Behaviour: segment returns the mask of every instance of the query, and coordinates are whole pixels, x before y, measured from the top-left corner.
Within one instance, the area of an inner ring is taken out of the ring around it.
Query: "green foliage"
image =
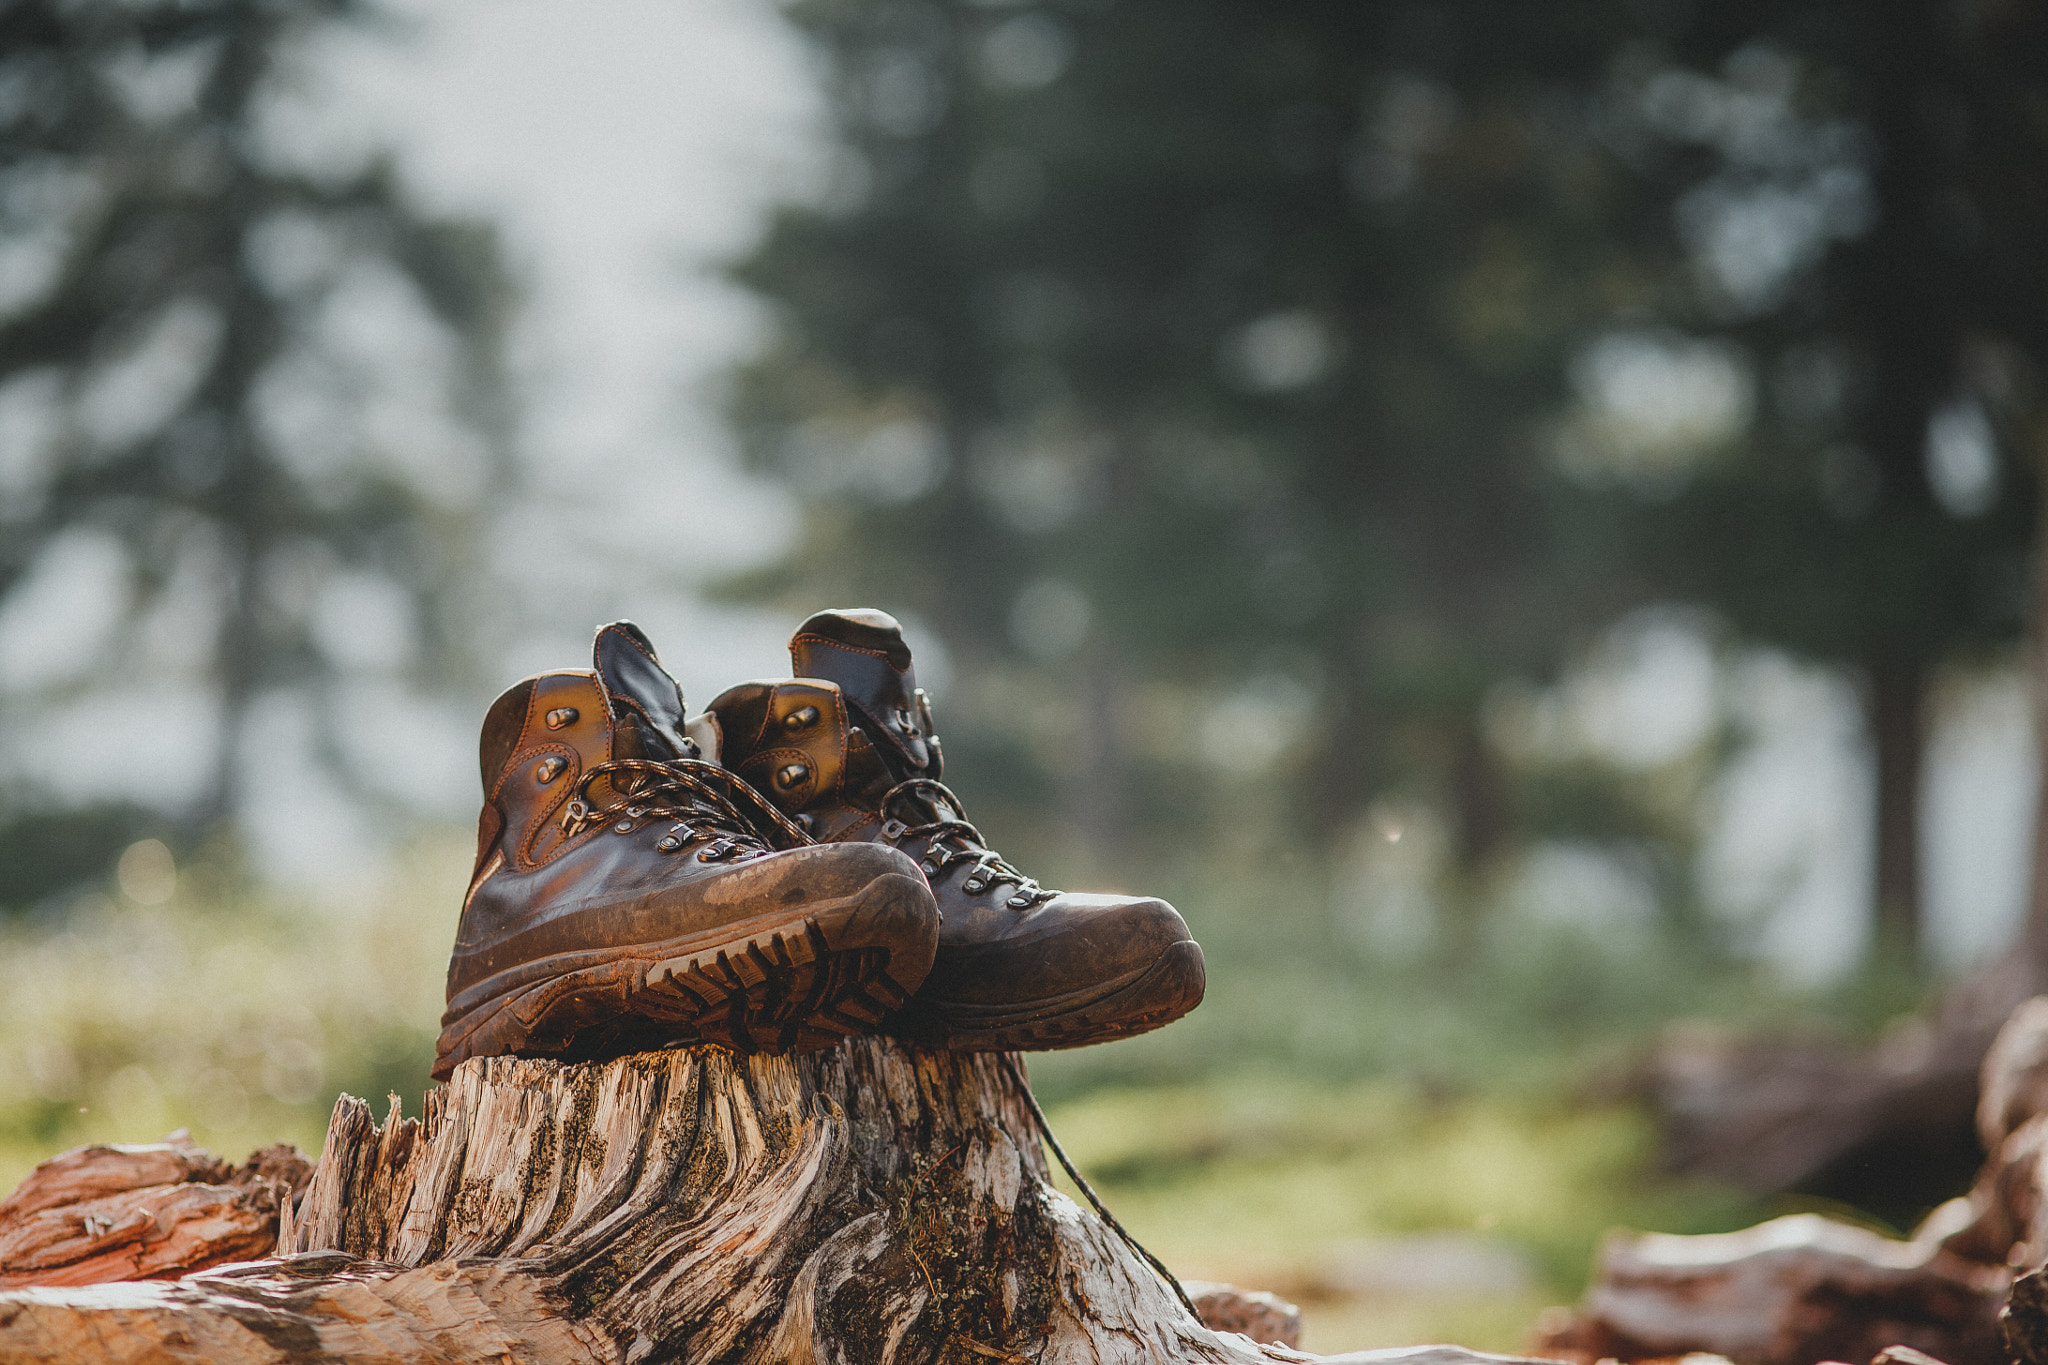
[[[1511,907],[1468,930],[1453,923],[1418,941],[1391,942],[1340,902],[1309,857],[1268,860],[1260,875],[1208,866],[1149,881],[1184,911],[1207,956],[1210,977],[1203,1006],[1173,1027],[1116,1045],[1033,1058],[1032,1077],[1043,1094],[1058,1100],[1106,1086],[1194,1083],[1223,1070],[1250,1066],[1292,1080],[1348,1085],[1374,1078],[1407,1077],[1444,1091],[1552,1096],[1579,1083],[1591,1067],[1624,1069],[1675,1019],[1702,1016],[1740,1023],[1782,1022],[1817,1008],[1754,967],[1734,965],[1678,926],[1561,922]]]
[[[2014,638],[2021,624],[2024,558],[2035,528],[2033,434],[2048,336],[2034,316],[2043,302],[2041,210],[2010,195],[2010,180],[2038,175],[2039,127],[2015,115],[2048,75],[2026,51],[2044,20],[2037,5],[1974,14],[1949,4],[1882,6],[1810,0],[1718,8],[1674,29],[1625,80],[1642,131],[1636,170],[1649,201],[1663,205],[1695,268],[1696,290],[1671,319],[1734,344],[1761,383],[1748,438],[1634,518],[1662,589],[1713,604],[1746,634],[1824,660],[1936,659]],[[1746,214],[1759,239],[1747,258],[1735,252]],[[2013,288],[2029,292],[2032,303],[2016,311]]]
[[[8,910],[51,904],[55,898],[85,882],[106,876],[119,850],[151,831],[163,818],[131,805],[99,805],[76,810],[29,813],[0,826],[0,907]]]
[[[997,733],[1040,755],[1080,830],[1100,847],[1137,832],[1182,845],[1217,828],[1179,798],[1210,782],[1194,721],[1239,692],[1291,738],[1293,765],[1267,796],[1323,838],[1339,837],[1376,791],[1491,762],[1476,734],[1478,704],[1503,675],[1550,670],[1624,593],[1593,504],[1551,476],[1540,426],[1569,396],[1565,367],[1578,337],[1613,304],[1645,293],[1612,228],[1628,211],[1626,171],[1600,139],[1589,95],[1630,20],[1626,6],[1049,5],[1014,11],[963,4],[797,5],[790,13],[825,52],[842,152],[841,189],[824,209],[786,211],[737,276],[779,307],[778,340],[736,383],[734,413],[753,459],[806,498],[808,535],[787,568],[735,588],[804,606],[803,593],[876,599],[929,621],[975,672],[1020,675],[997,696],[945,698],[947,735]],[[1488,772],[1445,784],[1469,857],[1482,862],[1507,838]],[[1067,717],[1038,735],[1013,690],[1061,696]]]
[[[1767,1210],[1728,1191],[1655,1179],[1653,1133],[1645,1116],[1621,1106],[1565,1108],[1532,1098],[1454,1097],[1385,1081],[1318,1086],[1261,1072],[1235,1072],[1192,1085],[1106,1091],[1052,1109],[1053,1126],[1089,1180],[1137,1237],[1183,1274],[1271,1288],[1303,1304],[1308,1349],[1331,1352],[1445,1339],[1488,1351],[1519,1352],[1539,1309],[1578,1298],[1600,1237],[1615,1226],[1682,1232],[1726,1231],[1758,1221]],[[1351,1268],[1376,1250],[1442,1246],[1447,1233],[1464,1250],[1528,1267],[1522,1284],[1371,1284]]]
[[[1641,578],[1661,593],[1710,606],[1744,636],[1854,671],[1863,683],[1877,760],[1877,951],[1919,951],[1918,780],[1928,695],[1942,667],[2016,643],[2024,628],[2027,560],[2037,533],[2048,292],[2048,218],[2036,189],[2048,146],[2037,112],[2048,78],[2041,56],[2048,12],[2035,3],[1982,9],[1948,2],[1867,6],[1844,0],[1703,7],[1630,56],[1616,83],[1633,120],[1635,178],[1697,284],[1663,319],[1714,341],[1753,381],[1756,400],[1738,439],[1689,466],[1619,473],[1646,502],[1625,514]]]
[[[2016,639],[2034,530],[2044,344],[2040,120],[2042,7],[1759,2],[1726,6],[970,4],[797,4],[825,59],[842,156],[824,205],[785,213],[736,276],[778,307],[776,342],[737,378],[733,411],[753,459],[806,499],[808,532],[790,562],[733,590],[806,609],[825,597],[879,599],[935,626],[982,684],[944,708],[971,788],[980,752],[1029,753],[1100,860],[1138,835],[1181,849],[1228,836],[1248,797],[1329,851],[1379,796],[1422,799],[1444,814],[1467,892],[1532,840],[1587,837],[1653,864],[1671,916],[1696,918],[1687,870],[1695,814],[1600,766],[1506,772],[1482,710],[1504,681],[1544,682],[1627,609],[1658,601],[1700,606],[1738,642],[1763,642],[1865,675],[1879,760],[1879,894],[1891,938],[1911,948],[1917,931],[1917,777],[1926,695],[1941,667]],[[1233,752],[1264,784],[1219,779],[1214,753]]]

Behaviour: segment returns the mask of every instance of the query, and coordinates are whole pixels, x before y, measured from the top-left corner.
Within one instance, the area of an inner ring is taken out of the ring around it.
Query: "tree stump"
[[[423,1121],[401,1118],[396,1101],[381,1128],[360,1100],[340,1100],[310,1185],[282,1219],[278,1257],[156,1283],[0,1292],[0,1358],[12,1361],[446,1361],[1023,1362],[1304,1361],[1314,1357],[1203,1326],[1182,1304],[1174,1288],[1103,1223],[1052,1187],[1026,1094],[1000,1057],[923,1053],[872,1037],[803,1057],[742,1057],[714,1047],[681,1048],[586,1064],[496,1058],[463,1063],[448,1086],[429,1094]],[[1448,1365],[1503,1360],[1450,1347],[1342,1357]]]

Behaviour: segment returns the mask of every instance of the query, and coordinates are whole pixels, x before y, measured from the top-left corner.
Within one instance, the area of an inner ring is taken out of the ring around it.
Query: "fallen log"
[[[1215,1331],[1240,1334],[1262,1343],[1272,1343],[1292,1348],[1299,1346],[1302,1328],[1300,1308],[1268,1292],[1243,1290],[1227,1284],[1198,1281],[1183,1281],[1182,1285],[1203,1324]]]
[[[1103,1221],[1053,1188],[1022,1072],[1006,1057],[918,1053],[872,1037],[804,1057],[741,1057],[714,1047],[675,1049],[580,1065],[499,1058],[464,1063],[417,1120],[402,1117],[396,1099],[381,1126],[360,1100],[340,1100],[310,1184],[282,1209],[278,1256],[163,1282],[0,1291],[0,1357],[10,1362],[207,1360],[224,1365],[317,1361],[807,1361],[1254,1362],[1316,1359],[1201,1322],[1174,1283]],[[1474,1365],[1511,1359],[1437,1346],[1332,1358],[1389,1365]]]
[[[311,1174],[310,1164],[293,1148],[282,1145],[259,1150],[239,1169],[201,1149],[181,1130],[157,1144],[82,1147],[42,1163],[0,1206],[0,1290],[34,1285],[61,1286],[171,1277],[269,1254],[275,1243],[280,1207],[303,1190]]]
[[[2004,1268],[1968,1262],[1929,1244],[1902,1242],[1814,1215],[1794,1215],[1743,1231],[1709,1236],[1621,1234],[1610,1237],[1600,1253],[1592,1285],[1577,1311],[1545,1323],[1533,1350],[1583,1361],[1655,1359],[1708,1351],[1748,1365],[1812,1365],[1819,1361],[1864,1361],[1890,1346],[1903,1344],[1955,1365],[2002,1365],[2005,1358],[1996,1320],[2012,1278]]]
[[[1886,1346],[1904,1345],[1956,1365],[2001,1365],[2010,1358],[2047,1365],[2048,1329],[2039,1272],[2048,1254],[2048,997],[2035,997],[2016,1008],[1986,1050],[1976,1092],[1975,1137],[1991,1155],[1967,1195],[1939,1205],[1904,1242],[1810,1214],[1783,1218],[1741,1232],[1701,1237],[1616,1233],[1603,1246],[1589,1290],[1577,1310],[1553,1315],[1538,1331],[1534,1350],[1589,1362],[1605,1358],[1639,1360],[1704,1351],[1753,1365],[1809,1365],[1822,1360],[1859,1360]]]
[[[1971,1126],[1987,1051],[2014,1009],[2048,984],[2030,954],[2015,952],[1957,982],[1921,1015],[1906,1019],[1875,1047],[1855,1047],[1829,1038],[1733,1037],[1691,1026],[1673,1032],[1632,1082],[1658,1114],[1663,1132],[1663,1165],[1673,1174],[1715,1180],[1759,1195],[1798,1191],[1847,1202],[1904,1222],[1962,1183],[1990,1149],[1980,1146]]]

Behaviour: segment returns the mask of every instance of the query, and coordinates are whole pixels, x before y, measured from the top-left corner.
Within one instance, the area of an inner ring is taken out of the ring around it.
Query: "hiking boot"
[[[1129,1036],[1172,1022],[1201,1002],[1205,979],[1202,953],[1175,909],[1160,899],[1059,892],[1043,888],[989,849],[952,792],[939,781],[943,755],[898,622],[877,610],[820,612],[804,623],[790,643],[797,679],[743,683],[709,703],[720,728],[725,762],[820,841],[882,843],[916,857],[937,898],[942,920],[934,967],[908,1007],[889,1021],[890,1030],[921,1044],[961,1051],[1067,1048]]]
[[[872,1028],[916,989],[932,962],[938,915],[916,862],[891,848],[816,844],[724,768],[684,729],[681,693],[638,627],[620,621],[598,632],[594,672],[562,671],[526,679],[497,699],[484,722],[480,754],[486,797],[480,820],[477,862],[457,931],[433,1076],[444,1080],[464,1058],[510,1053],[589,1059],[680,1042],[714,1042],[745,1051],[810,1051]]]

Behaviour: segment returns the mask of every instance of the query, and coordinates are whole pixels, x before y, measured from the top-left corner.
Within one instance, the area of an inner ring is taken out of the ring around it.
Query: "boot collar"
[[[643,757],[661,761],[702,756],[699,743],[686,732],[684,699],[675,680],[661,665],[650,640],[636,624],[621,619],[598,630],[593,647],[593,667],[611,719],[619,732],[620,748],[638,750],[633,753],[620,752],[619,757]]]
[[[843,696],[852,720],[869,738],[896,779],[940,776],[941,756],[925,692],[916,685],[911,654],[898,621],[886,613],[872,609],[834,609],[816,613],[800,626],[789,644],[794,673],[800,678],[819,679],[835,684]]]

